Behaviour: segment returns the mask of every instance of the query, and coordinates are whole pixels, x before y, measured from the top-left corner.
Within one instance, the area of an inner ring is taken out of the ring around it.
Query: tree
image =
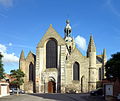
[[[118,53],[111,55],[112,59],[111,57],[107,62],[105,66],[106,71],[106,75],[107,79],[109,79],[113,78],[111,79],[115,78],[113,79],[119,78],[120,80],[120,52],[116,52]]]
[[[12,70],[10,71],[10,75],[16,79],[10,83],[17,86],[18,89],[20,86],[21,85],[24,83],[23,77],[26,75],[20,70],[22,69],[18,69],[16,70]]]
[[[2,62],[2,58],[3,56],[0,52],[0,80],[4,78],[4,70]]]

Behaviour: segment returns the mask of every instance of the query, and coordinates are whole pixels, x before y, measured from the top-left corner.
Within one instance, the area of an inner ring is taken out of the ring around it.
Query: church
[[[106,57],[106,51],[104,48],[102,54],[98,55],[96,55],[96,47],[92,36],[90,36],[90,38],[87,51],[85,56],[83,56],[76,46],[74,40],[71,35],[72,29],[69,20],[66,20],[66,25],[64,29],[65,36],[62,38],[51,25],[49,27],[45,34],[37,45],[36,48],[36,54],[34,54],[30,51],[27,56],[26,58],[24,55],[24,51],[21,52],[19,62],[19,68],[25,73],[24,82],[24,83],[20,88],[24,90],[29,93],[66,93],[71,91],[75,91],[77,93],[84,93],[96,89],[97,85],[97,82],[102,80],[105,76],[105,64],[107,60]]]

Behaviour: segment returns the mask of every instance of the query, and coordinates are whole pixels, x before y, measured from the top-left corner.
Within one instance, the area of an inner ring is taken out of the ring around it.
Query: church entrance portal
[[[56,89],[56,83],[53,81],[49,81],[48,84],[48,93],[55,93],[55,89],[56,91],[55,87]]]

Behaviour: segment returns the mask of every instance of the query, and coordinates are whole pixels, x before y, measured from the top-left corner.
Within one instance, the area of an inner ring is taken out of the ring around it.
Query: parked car
[[[25,94],[25,91],[21,89],[19,89],[19,93],[21,94]]]
[[[99,95],[103,95],[103,89],[101,88],[99,88],[90,92],[90,95],[95,96]]]
[[[10,90],[10,94],[17,94],[17,92],[20,94],[24,94],[26,92],[23,90],[15,88],[11,88]]]
[[[76,90],[71,89],[65,93],[71,94],[75,94],[76,92]]]
[[[12,92],[14,93],[17,93],[17,88],[12,88]]]
[[[9,92],[11,93],[9,94],[13,94],[17,93],[17,88],[10,88]]]
[[[120,101],[120,94],[118,94],[117,99],[117,101]]]
[[[9,93],[12,94],[12,89],[11,90],[10,88]]]

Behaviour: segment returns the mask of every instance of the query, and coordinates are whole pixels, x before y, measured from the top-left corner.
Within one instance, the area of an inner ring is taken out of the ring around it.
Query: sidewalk
[[[117,101],[117,99],[116,98],[111,96],[109,96],[105,97],[105,100],[108,101]]]

